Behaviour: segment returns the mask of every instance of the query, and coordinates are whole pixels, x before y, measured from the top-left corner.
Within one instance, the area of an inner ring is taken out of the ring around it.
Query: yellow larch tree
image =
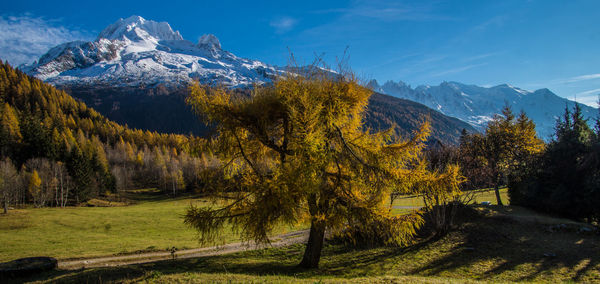
[[[374,230],[384,223],[389,233],[381,232],[389,242],[402,243],[409,240],[422,220],[416,215],[399,218],[392,215],[387,205],[391,191],[407,193],[416,189],[415,183],[425,178],[424,168],[414,166],[421,163],[420,155],[429,132],[429,124],[425,122],[410,140],[395,137],[392,130],[374,132],[364,127],[364,113],[372,92],[361,86],[353,76],[333,75],[315,67],[303,74],[289,74],[276,79],[271,85],[255,86],[250,95],[239,95],[223,88],[211,88],[193,84],[187,101],[199,115],[216,128],[217,137],[209,144],[214,146],[212,151],[221,164],[205,171],[206,191],[215,194],[214,207],[191,207],[185,217],[185,222],[199,231],[201,240],[206,241],[214,240],[225,225],[230,224],[239,229],[243,239],[268,243],[268,237],[276,224],[295,224],[306,221],[310,224],[309,238],[300,267],[318,268],[326,230],[339,232],[352,225],[362,226],[367,230]]]

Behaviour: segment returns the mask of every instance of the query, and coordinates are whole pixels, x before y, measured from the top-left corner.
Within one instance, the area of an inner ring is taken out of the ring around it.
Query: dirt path
[[[250,245],[242,243],[235,243],[217,246],[193,249],[183,250],[175,252],[175,257],[179,259],[219,255],[232,253],[269,247],[282,247],[294,244],[306,242],[308,238],[308,234],[309,230],[302,230],[273,237],[270,245]],[[58,261],[58,269],[73,270],[84,268],[105,267],[118,266],[152,262],[170,259],[173,257],[171,252],[166,251],[164,252],[152,252],[130,255],[102,257],[85,259]]]

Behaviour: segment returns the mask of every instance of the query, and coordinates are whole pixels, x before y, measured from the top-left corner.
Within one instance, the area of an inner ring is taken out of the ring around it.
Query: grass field
[[[394,213],[399,214],[413,210],[420,207],[425,206],[423,202],[422,197],[418,196],[404,196],[395,199],[393,205],[392,203]],[[486,189],[482,190],[479,190],[463,194],[468,194],[473,196],[472,203],[480,204],[481,202],[488,201],[492,205],[497,205],[497,202],[494,190],[492,189]],[[500,195],[505,206],[509,204],[508,192],[507,188],[500,189]]]
[[[159,193],[147,190],[127,195],[137,204],[127,206],[111,207],[83,207],[23,209],[10,211],[8,215],[0,214],[0,238],[2,242],[0,249],[0,262],[31,256],[50,256],[61,259],[111,255],[121,253],[132,253],[138,251],[154,251],[174,247],[180,249],[200,247],[195,231],[183,224],[182,216],[191,203],[198,205],[206,204],[204,200],[187,197],[176,199],[166,198]],[[422,206],[421,197],[398,198],[393,206]],[[239,241],[238,236],[230,230],[225,230],[220,239],[221,243]],[[477,201],[495,201],[494,191],[484,191],[477,194]],[[283,233],[300,228],[280,227],[276,233]],[[395,209],[394,212],[403,212],[411,209]],[[507,202],[506,190],[501,193]]]
[[[272,282],[289,283],[337,283],[342,282],[361,283],[441,283],[529,281],[554,283],[579,281],[586,283],[600,282],[600,237],[593,233],[581,234],[569,229],[552,233],[548,232],[546,223],[523,221],[513,218],[512,213],[519,216],[535,214],[515,207],[499,208],[492,207],[478,208],[480,213],[472,212],[461,217],[465,222],[456,230],[437,240],[426,240],[412,246],[401,248],[381,248],[361,249],[333,244],[326,245],[319,270],[303,270],[296,267],[304,248],[303,244],[282,248],[275,248],[218,256],[180,260],[173,260],[114,268],[102,268],[79,271],[57,271],[44,274],[28,280],[43,279],[48,282],[120,282],[181,283],[199,282],[256,283]],[[544,216],[540,220],[562,223],[561,219]]]
[[[29,256],[50,256],[60,259],[99,256],[150,250],[164,250],[173,246],[179,249],[200,247],[195,231],[183,224],[183,215],[191,203],[198,205],[206,204],[204,200],[186,197],[171,199],[150,191],[130,195],[138,204],[116,207],[83,207],[26,209],[9,211],[8,215],[0,214],[0,262]],[[238,236],[230,230],[224,230],[220,242],[224,243],[238,241]],[[277,233],[282,233],[296,228],[282,228],[277,229]]]
[[[165,261],[129,266],[68,271],[58,270],[14,281],[69,282],[112,282],[187,283],[191,282],[268,283],[459,283],[523,281],[546,282],[576,281],[600,283],[600,237],[595,234],[579,234],[576,229],[580,224],[572,221],[544,215],[519,207],[477,206],[478,212],[462,218],[466,221],[456,230],[437,240],[424,240],[412,246],[401,248],[388,247],[364,249],[348,247],[340,244],[328,244],[324,249],[320,268],[316,270],[303,270],[296,267],[304,250],[303,245],[243,252],[219,256]],[[195,232],[183,224],[182,215],[190,203],[203,205],[205,200],[186,197],[175,199],[166,199],[161,195],[146,192],[130,196],[138,202],[133,205],[117,207],[87,207],[27,209],[11,211],[9,215],[0,217],[0,258],[4,261],[21,257],[47,255],[62,259],[116,254],[147,250],[163,250],[168,247],[187,248],[198,247]],[[422,207],[419,197],[397,199],[393,206]],[[495,203],[494,191],[482,191],[477,193],[476,202],[489,201]],[[238,237],[229,230],[225,230],[220,241],[224,243],[237,241]],[[550,233],[547,228],[553,224],[568,224],[572,229]],[[295,230],[300,228],[279,228],[278,232]],[[502,197],[507,204],[506,190],[502,190]]]

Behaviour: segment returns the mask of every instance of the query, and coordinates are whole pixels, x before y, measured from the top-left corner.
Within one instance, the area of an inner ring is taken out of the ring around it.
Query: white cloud
[[[596,79],[600,79],[600,73],[596,74],[590,74],[573,77],[567,79],[562,82],[564,83],[571,83],[576,82],[589,80]]]
[[[596,88],[598,89],[594,89],[577,93],[571,98],[569,98],[575,100],[578,102],[594,107],[598,107],[598,105],[600,97],[600,88]]]
[[[280,34],[285,33],[289,31],[295,27],[298,21],[295,19],[291,17],[280,17],[275,19],[274,19],[270,22],[270,26],[274,28],[276,33]]]
[[[595,89],[586,91],[584,91],[576,94],[579,95],[586,96],[594,94],[596,95],[600,95],[600,88],[597,88],[599,89]]]
[[[91,38],[86,32],[70,29],[62,25],[59,20],[48,19],[41,17],[36,17],[30,14],[25,14],[18,16],[14,16],[0,15],[0,58],[15,66],[23,64],[29,64],[36,60],[52,47],[65,42]]]

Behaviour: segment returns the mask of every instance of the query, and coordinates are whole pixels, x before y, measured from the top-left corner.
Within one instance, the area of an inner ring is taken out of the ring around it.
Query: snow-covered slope
[[[54,85],[63,87],[108,85],[113,86],[151,86],[160,84],[168,86],[176,86],[197,78],[203,83],[217,83],[235,87],[244,86],[254,83],[264,83],[283,70],[257,61],[240,58],[222,49],[219,40],[212,34],[202,36],[197,43],[184,40],[178,31],[173,31],[168,23],[151,21],[138,16],[133,16],[125,19],[121,19],[105,28],[93,42],[78,41],[62,44],[51,49],[35,63],[21,68],[26,72]]]
[[[479,130],[483,130],[488,122],[494,115],[499,113],[507,102],[515,112],[524,111],[536,124],[537,131],[541,138],[548,140],[551,136],[557,118],[562,115],[567,104],[572,109],[574,102],[558,96],[547,89],[541,89],[533,92],[525,90],[506,84],[488,88],[472,85],[467,85],[455,82],[444,82],[437,86],[419,86],[414,89],[402,82],[389,81],[380,86],[374,79],[368,84],[371,89],[384,93],[418,102],[437,110],[447,115],[458,118],[472,125]],[[592,119],[596,117],[598,113],[597,109],[581,104],[584,117]]]

